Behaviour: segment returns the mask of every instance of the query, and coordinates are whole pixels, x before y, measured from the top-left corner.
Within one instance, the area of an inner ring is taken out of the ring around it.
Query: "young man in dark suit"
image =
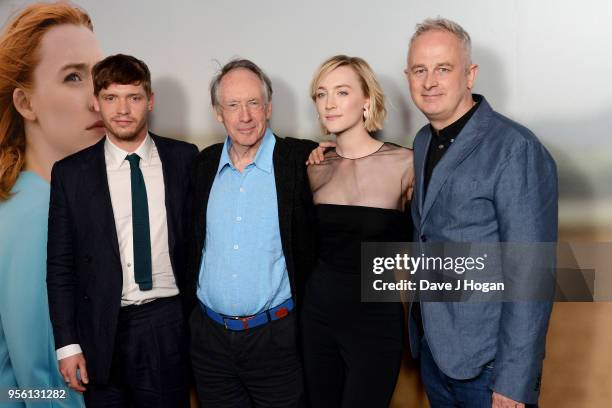
[[[270,81],[258,66],[247,60],[235,60],[225,65],[212,81],[211,100],[217,120],[224,125],[228,135],[224,143],[211,146],[200,153],[194,163],[192,178],[194,192],[193,211],[191,218],[190,295],[195,306],[190,318],[192,363],[200,402],[203,407],[239,407],[258,406],[295,407],[301,402],[303,390],[301,365],[296,342],[296,308],[299,304],[304,282],[312,261],[313,247],[310,220],[312,201],[304,164],[309,152],[318,146],[313,142],[275,136],[267,125],[272,112],[272,89]]]
[[[184,266],[183,211],[188,189],[188,168],[198,151],[194,145],[157,136],[148,131],[147,119],[154,103],[149,70],[143,62],[133,57],[119,54],[102,60],[92,69],[96,110],[101,113],[107,136],[96,144],[56,163],[52,169],[48,251],[48,296],[60,371],[71,388],[83,392],[88,407],[188,407],[187,371],[188,365],[186,332],[178,290]]]

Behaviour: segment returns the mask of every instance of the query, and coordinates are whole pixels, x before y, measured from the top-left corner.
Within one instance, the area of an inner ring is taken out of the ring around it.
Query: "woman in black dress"
[[[414,178],[412,151],[394,144],[380,142],[371,133],[381,129],[386,113],[383,93],[371,69],[362,58],[335,56],[324,62],[314,76],[311,91],[323,130],[336,136],[336,148],[327,152],[321,164],[307,167],[315,206],[318,236],[318,261],[307,285],[302,315],[305,376],[308,395],[313,408],[332,407],[388,407],[400,368],[403,338],[403,309],[400,303],[361,303],[360,298],[360,258],[361,242],[409,241],[412,233],[410,218],[407,211]]]

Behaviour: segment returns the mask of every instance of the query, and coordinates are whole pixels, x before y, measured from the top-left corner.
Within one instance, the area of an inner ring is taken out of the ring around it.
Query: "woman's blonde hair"
[[[54,26],[66,24],[83,25],[93,31],[93,27],[89,17],[84,11],[65,2],[55,3],[36,3],[24,9],[9,22],[0,36],[0,201],[6,201],[10,196],[10,192],[25,164],[25,149],[26,145],[24,123],[23,119],[14,106],[13,101],[13,93],[16,88],[32,89],[33,83],[33,72],[39,61],[39,46],[42,38],[47,31]]]
[[[310,89],[312,101],[316,101],[316,96],[318,85],[323,76],[339,67],[346,66],[352,68],[359,78],[364,95],[370,98],[370,108],[367,117],[364,121],[364,127],[369,132],[374,132],[382,129],[384,120],[387,113],[385,106],[385,96],[377,80],[373,71],[366,61],[358,57],[351,57],[344,55],[336,55],[325,61],[317,70],[312,80]],[[327,134],[331,133],[325,127],[321,125],[322,130]]]

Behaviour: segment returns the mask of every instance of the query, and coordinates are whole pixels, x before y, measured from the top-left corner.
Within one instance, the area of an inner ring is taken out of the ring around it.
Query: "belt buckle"
[[[224,326],[226,330],[229,330],[227,326],[227,321],[230,320],[238,320],[242,321],[243,325],[243,330],[249,329],[248,324],[248,320],[249,320],[255,317],[257,315],[252,315],[250,316],[245,317],[235,316],[223,316]]]

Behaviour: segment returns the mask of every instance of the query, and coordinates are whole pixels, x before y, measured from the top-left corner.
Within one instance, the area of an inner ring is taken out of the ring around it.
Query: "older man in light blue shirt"
[[[312,221],[313,203],[304,164],[309,152],[318,146],[315,142],[276,137],[267,125],[272,111],[272,90],[270,81],[257,65],[247,60],[235,60],[225,65],[213,80],[211,87],[211,100],[217,120],[222,123],[228,133],[225,142],[209,146],[196,157],[192,173],[193,198],[190,251],[186,280],[191,288],[190,303],[197,304],[191,316],[191,358],[200,405],[204,407],[300,407],[303,393],[302,367],[297,345],[296,310],[314,255]]]
[[[229,155],[232,145],[231,139],[226,137],[218,168],[210,194],[206,216],[208,220],[197,293],[199,301],[217,313],[228,316],[252,316],[277,306],[291,298],[291,293],[285,258],[283,253],[279,229],[278,208],[272,155],[276,142],[272,132],[268,127],[254,159],[241,173],[232,162]]]

